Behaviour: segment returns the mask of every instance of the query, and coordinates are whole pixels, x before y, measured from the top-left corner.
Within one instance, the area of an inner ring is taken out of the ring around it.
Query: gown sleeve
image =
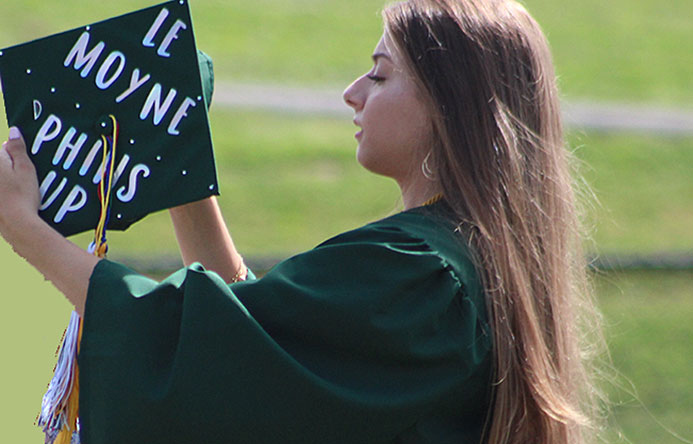
[[[490,342],[480,295],[470,294],[463,278],[426,242],[396,227],[372,226],[341,235],[307,252],[284,261],[260,279],[228,285],[217,275],[193,264],[158,283],[107,259],[97,264],[90,281],[79,359],[81,436],[83,444],[122,443],[388,443],[429,413],[445,406],[461,411],[478,409],[487,392]]]

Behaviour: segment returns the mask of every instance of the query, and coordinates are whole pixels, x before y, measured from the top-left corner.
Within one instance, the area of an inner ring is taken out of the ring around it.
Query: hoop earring
[[[435,176],[433,172],[428,164],[428,161],[432,153],[430,150],[424,159],[421,165],[421,170],[424,177],[430,181],[435,181]]]

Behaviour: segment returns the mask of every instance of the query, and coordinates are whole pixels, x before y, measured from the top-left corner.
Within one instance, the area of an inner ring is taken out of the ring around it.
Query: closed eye
[[[382,82],[386,79],[383,77],[378,76],[370,74],[366,76],[367,78],[376,83]]]

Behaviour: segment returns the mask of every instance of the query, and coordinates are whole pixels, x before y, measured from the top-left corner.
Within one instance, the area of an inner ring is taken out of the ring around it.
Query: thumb
[[[9,130],[9,140],[4,145],[7,152],[11,158],[15,168],[28,166],[31,162],[27,154],[25,141],[20,131],[17,127],[11,127]]]

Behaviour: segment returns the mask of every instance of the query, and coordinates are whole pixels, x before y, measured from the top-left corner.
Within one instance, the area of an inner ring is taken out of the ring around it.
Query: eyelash
[[[384,82],[385,78],[374,75],[370,75],[370,74],[366,76],[368,79],[376,83]]]

